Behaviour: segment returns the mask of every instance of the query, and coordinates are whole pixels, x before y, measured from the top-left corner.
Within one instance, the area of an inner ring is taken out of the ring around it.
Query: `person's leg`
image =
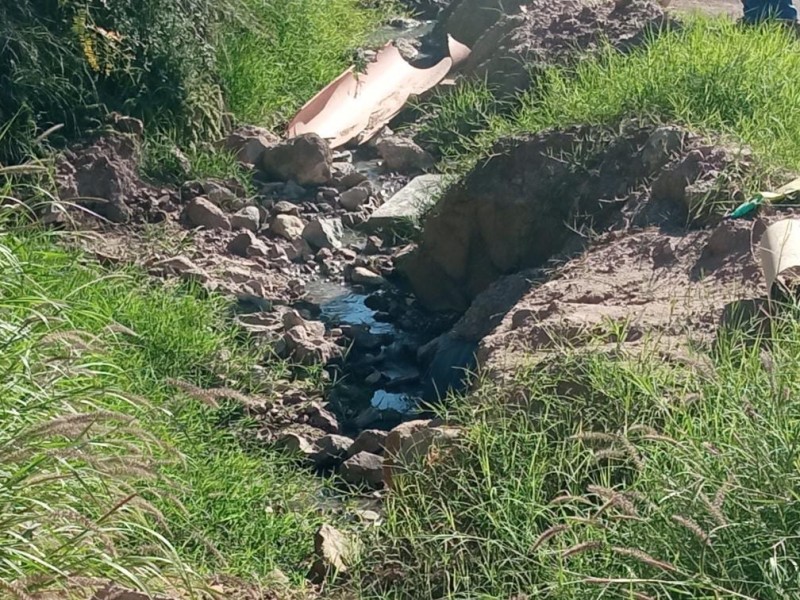
[[[743,0],[744,20],[749,23],[753,23],[761,21],[768,18],[776,18],[782,20],[793,21],[797,21],[797,11],[793,5],[792,0]]]

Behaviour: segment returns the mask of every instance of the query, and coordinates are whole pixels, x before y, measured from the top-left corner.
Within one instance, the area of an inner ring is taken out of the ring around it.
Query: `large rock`
[[[360,485],[376,487],[383,483],[383,460],[381,456],[365,452],[359,452],[345,461],[340,468],[340,476],[347,482],[354,485]]]
[[[363,226],[369,231],[404,232],[410,227],[414,228],[418,226],[421,219],[436,203],[441,194],[444,183],[444,176],[434,174],[418,176],[374,212]]]
[[[277,214],[273,219],[270,225],[270,230],[279,236],[289,241],[294,241],[301,238],[306,225],[300,217],[289,214]]]
[[[404,173],[424,171],[431,168],[435,164],[431,155],[409,138],[398,136],[381,137],[376,143],[376,148],[388,169]]]
[[[344,230],[340,219],[332,218],[319,218],[310,222],[303,230],[302,236],[314,249],[339,249],[343,247],[343,242]]]
[[[188,226],[193,227],[202,227],[208,229],[216,229],[231,230],[231,225],[230,220],[223,210],[207,199],[203,197],[197,197],[188,203],[183,212],[182,217]]]
[[[331,149],[325,140],[315,134],[305,134],[272,147],[265,150],[261,158],[261,167],[267,175],[279,181],[287,181],[292,180],[301,185],[323,185],[331,180],[333,159]]]

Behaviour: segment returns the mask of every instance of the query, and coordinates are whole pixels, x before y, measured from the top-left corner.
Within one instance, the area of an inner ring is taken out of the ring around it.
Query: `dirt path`
[[[730,14],[736,16],[741,16],[742,6],[741,0],[673,0],[670,5],[671,9],[682,11],[699,11],[711,14]]]

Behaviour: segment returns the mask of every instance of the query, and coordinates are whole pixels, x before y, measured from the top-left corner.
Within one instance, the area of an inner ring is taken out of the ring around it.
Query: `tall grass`
[[[26,226],[4,208],[0,230],[0,323],[3,418],[0,422],[0,521],[3,525],[0,552],[0,596],[27,599],[26,594],[111,579],[137,589],[177,589],[188,595],[202,587],[210,574],[222,573],[263,580],[279,567],[300,581],[311,558],[313,531],[320,519],[315,507],[322,485],[274,454],[248,444],[240,434],[250,427],[236,393],[218,394],[216,402],[204,402],[205,395],[187,394],[174,386],[177,380],[201,388],[218,387],[233,379],[268,394],[270,382],[250,382],[251,367],[261,358],[225,322],[225,303],[190,288],[154,285],[136,270],[104,271],[80,252],[66,251],[57,235]],[[281,364],[275,364],[269,372],[275,378],[287,376]],[[8,203],[15,189],[9,182],[0,194]]]
[[[553,68],[537,78],[535,87],[519,96],[516,111],[490,110],[482,128],[471,128],[471,138],[454,145],[441,136],[435,141],[447,155],[447,163],[464,170],[488,150],[499,137],[535,132],[578,124],[592,124],[614,128],[625,118],[683,125],[703,133],[731,136],[751,146],[762,164],[770,168],[800,169],[800,114],[796,109],[800,100],[800,90],[791,74],[800,69],[800,42],[796,35],[781,25],[741,26],[724,19],[693,18],[683,29],[662,33],[634,51],[624,54],[609,48],[596,57],[580,61],[574,69]],[[470,123],[474,121],[474,106],[481,106],[470,87],[464,87],[445,102],[438,98],[427,107],[427,112],[445,114],[449,122]]]
[[[272,126],[285,119],[350,64],[350,51],[363,44],[367,36],[392,10],[391,2],[377,2],[374,9],[357,0],[244,0],[249,22],[231,21],[223,28],[218,45],[218,57],[221,78],[232,113],[241,121]]]
[[[513,383],[504,387],[488,384],[472,397],[454,403],[448,416],[466,424],[464,438],[458,446],[402,478],[397,492],[388,498],[389,526],[375,548],[362,598],[733,598],[766,600],[795,598],[800,580],[800,501],[797,462],[800,449],[800,323],[794,315],[775,324],[770,334],[757,341],[738,333],[723,334],[716,350],[697,354],[695,367],[665,363],[651,354],[626,358],[592,350],[578,354],[567,351],[518,375]]]

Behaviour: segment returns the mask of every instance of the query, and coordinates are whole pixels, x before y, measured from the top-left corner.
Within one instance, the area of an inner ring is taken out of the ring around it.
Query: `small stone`
[[[344,209],[352,212],[357,210],[368,201],[370,197],[373,193],[372,186],[368,181],[357,186],[342,193],[339,199],[339,203]]]
[[[340,531],[329,525],[322,525],[315,535],[315,554],[316,558],[309,574],[309,579],[314,583],[320,584],[332,576],[343,576],[347,574],[350,565],[354,559],[355,549],[352,542]]]
[[[190,227],[201,227],[209,229],[216,229],[231,230],[231,225],[229,219],[222,210],[206,198],[202,197],[196,197],[184,209],[182,217]]]
[[[232,132],[224,141],[222,145],[224,149],[236,155],[237,159],[241,162],[249,165],[258,164],[265,150],[281,142],[280,138],[268,130],[263,128],[251,126],[244,126]]]
[[[290,454],[301,455],[304,457],[311,457],[315,452],[315,450],[311,443],[305,438],[295,433],[284,433],[276,442],[276,447]]]
[[[247,206],[236,212],[230,219],[232,229],[245,229],[256,233],[260,227],[261,216],[258,208],[254,206]]]
[[[294,241],[300,238],[303,234],[305,223],[299,217],[288,214],[278,214],[273,219],[270,225],[270,230],[279,236],[290,241]]]
[[[352,445],[348,450],[347,454],[348,458],[353,456],[361,452],[367,452],[373,454],[380,454],[383,452],[388,432],[375,429],[369,429],[361,432]]]
[[[159,261],[152,265],[153,269],[158,269],[170,274],[181,274],[190,271],[200,271],[199,267],[187,257],[183,255],[179,255],[174,257]]]
[[[416,172],[423,171],[432,167],[434,162],[431,156],[411,139],[398,136],[388,136],[379,138],[376,144],[376,149],[390,170],[402,172]]]
[[[381,456],[365,452],[359,452],[345,461],[342,465],[340,471],[341,477],[347,482],[354,485],[364,485],[374,487],[380,486],[383,482],[383,460]]]
[[[365,383],[369,385],[377,385],[381,381],[382,377],[381,372],[377,371],[373,371],[370,375],[365,378]]]
[[[296,216],[300,215],[299,207],[296,204],[283,200],[276,203],[272,208],[272,212],[275,214],[286,214]]]
[[[320,218],[312,221],[305,227],[302,233],[302,237],[314,248],[320,249],[325,248],[339,248],[343,247],[343,241],[344,232],[341,220],[335,219]]]
[[[291,246],[287,250],[287,256],[292,263],[303,263],[313,258],[314,255],[313,250],[305,240],[301,238],[293,241]]]
[[[319,467],[326,467],[335,465],[340,463],[347,457],[347,451],[353,443],[353,440],[344,436],[333,434],[329,434],[316,441],[316,451],[312,457],[315,463]]]
[[[338,434],[340,430],[339,423],[335,415],[328,410],[317,403],[312,403],[304,412],[308,418],[308,424],[313,427],[324,431],[331,434]]]
[[[243,231],[235,236],[229,243],[227,247],[228,252],[237,256],[245,257],[264,256],[268,256],[269,249],[264,242],[260,240],[250,231]]]
[[[352,282],[359,285],[363,285],[367,287],[379,287],[385,284],[386,280],[380,275],[364,267],[356,267],[353,271],[351,277]]]

